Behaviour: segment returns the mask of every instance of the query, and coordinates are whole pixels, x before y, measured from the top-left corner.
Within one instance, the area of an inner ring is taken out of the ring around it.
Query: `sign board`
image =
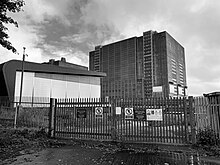
[[[79,118],[86,118],[87,116],[87,108],[76,108],[76,117]]]
[[[175,89],[176,86],[172,84],[169,84],[170,93],[174,94],[178,93],[177,92]]]
[[[95,107],[95,117],[98,118],[103,118],[103,107]]]
[[[143,109],[135,109],[134,112],[134,118],[140,120],[146,120],[146,111]]]
[[[109,107],[103,107],[103,113],[110,113],[111,112],[111,108]]]
[[[134,113],[133,108],[125,108],[125,119],[134,119]]]
[[[153,87],[153,92],[162,92],[163,90],[162,86],[157,86]]]
[[[116,114],[120,115],[121,113],[121,107],[116,107]]]
[[[146,109],[146,117],[148,121],[162,121],[163,120],[162,109]]]

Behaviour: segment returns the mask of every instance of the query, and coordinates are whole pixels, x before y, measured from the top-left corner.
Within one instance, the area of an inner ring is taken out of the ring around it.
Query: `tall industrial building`
[[[155,31],[148,31],[143,33],[143,36],[130,38],[102,46],[96,46],[94,51],[89,52],[89,69],[93,71],[105,72],[108,75],[101,80],[101,97],[133,97],[144,98],[153,97],[186,96],[187,94],[186,73],[184,48],[170,35],[165,31],[159,33]]]

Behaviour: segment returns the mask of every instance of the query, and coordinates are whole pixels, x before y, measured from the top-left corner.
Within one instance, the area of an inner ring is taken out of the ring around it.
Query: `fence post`
[[[186,137],[185,138],[187,143],[189,143],[190,139],[189,141],[189,128],[188,130],[189,120],[188,121],[189,117],[188,112],[189,108],[188,110],[189,106],[189,100],[184,97],[184,104],[183,102],[184,108],[184,113],[185,127],[185,131],[184,129]]]
[[[189,114],[190,120],[191,134],[191,140],[192,144],[195,144],[196,142],[196,128],[195,113],[195,109],[194,100],[193,96],[189,96]]]
[[[14,124],[14,128],[15,130],[18,126],[18,119],[19,113],[22,109],[22,105],[16,105],[15,110]]]
[[[116,112],[115,99],[111,99],[114,100],[112,102],[111,111],[112,115],[111,130],[111,136],[113,141],[116,141],[117,140],[117,136],[116,133],[117,135],[116,126]]]
[[[51,98],[50,99],[50,103],[49,118],[49,128],[48,133],[49,137],[54,137],[55,135],[55,113],[56,109],[57,99]]]
[[[18,106],[16,104],[15,111],[14,124],[14,129],[18,128],[17,127],[17,123],[18,113]]]

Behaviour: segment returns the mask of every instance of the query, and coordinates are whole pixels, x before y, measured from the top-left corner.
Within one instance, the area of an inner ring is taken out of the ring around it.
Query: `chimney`
[[[61,60],[62,62],[66,62],[66,59],[63,57],[61,57]]]
[[[56,59],[50,59],[49,62],[49,64],[54,64],[55,60]]]

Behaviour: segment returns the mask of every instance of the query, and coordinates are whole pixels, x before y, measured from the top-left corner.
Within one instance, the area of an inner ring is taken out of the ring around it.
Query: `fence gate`
[[[187,114],[186,99],[177,98],[161,99],[152,98],[148,100],[116,100],[114,109],[116,109],[115,117],[112,119],[115,119],[116,131],[117,138],[121,141],[130,142],[142,142],[165,143],[169,143],[184,144],[188,142],[189,138],[188,123],[188,119],[189,115]]]
[[[192,131],[190,123],[192,120],[193,113],[188,110],[190,102],[185,98],[174,98],[160,99],[153,98],[145,100],[137,99],[114,99],[109,102],[102,101],[101,99],[59,99],[55,105],[54,135],[55,137],[66,138],[91,139],[106,140],[112,140],[126,142],[169,143],[184,144],[189,143],[190,135]]]
[[[109,140],[111,139],[111,105],[107,102],[103,102],[99,99],[59,99],[56,104],[55,117],[54,126],[55,124],[55,131],[54,133],[55,137],[64,138],[90,139]]]

